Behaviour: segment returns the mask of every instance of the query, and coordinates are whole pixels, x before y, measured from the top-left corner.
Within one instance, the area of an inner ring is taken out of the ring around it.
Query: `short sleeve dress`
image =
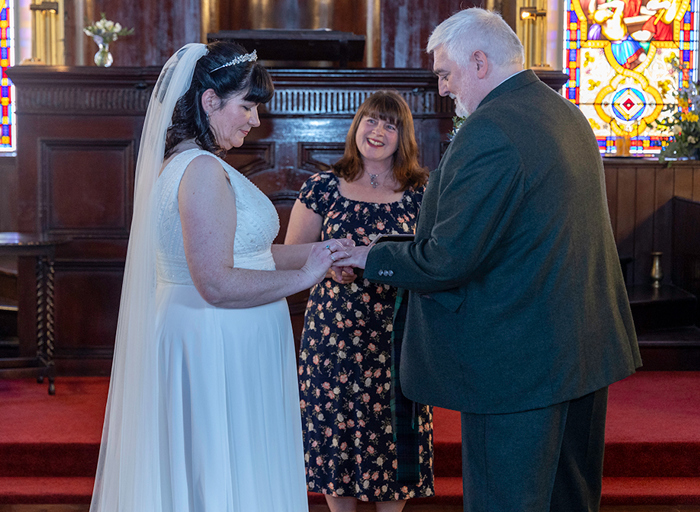
[[[393,319],[397,288],[358,278],[353,283],[342,285],[331,279],[324,279],[312,289],[306,310],[299,362],[300,392],[308,490],[338,497],[354,497],[362,501],[392,501],[433,495],[432,411],[430,407],[409,402],[401,395],[398,380],[397,340],[392,341]],[[424,188],[406,190],[399,201],[388,203],[372,203],[348,199],[340,195],[338,178],[333,173],[319,173],[308,179],[299,193],[300,201],[323,218],[321,239],[352,238],[357,245],[367,245],[380,234],[414,233]],[[406,424],[410,435],[397,435],[397,423]]]

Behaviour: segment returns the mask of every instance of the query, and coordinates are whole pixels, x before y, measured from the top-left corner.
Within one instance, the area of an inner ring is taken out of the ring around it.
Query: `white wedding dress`
[[[305,480],[300,413],[293,337],[286,299],[247,309],[219,309],[204,301],[193,284],[185,257],[177,197],[180,182],[187,166],[194,158],[203,154],[218,160],[224,166],[236,195],[237,222],[234,246],[234,267],[263,270],[276,269],[270,248],[280,226],[275,207],[254,184],[222,160],[203,150],[193,149],[177,155],[166,167],[156,182],[154,204],[157,214],[157,253],[156,329],[159,393],[159,448],[162,510],[174,512],[300,512],[308,510]]]

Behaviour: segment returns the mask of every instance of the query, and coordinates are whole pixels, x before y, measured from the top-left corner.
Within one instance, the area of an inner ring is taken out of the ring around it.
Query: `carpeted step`
[[[107,390],[110,381],[106,378],[58,378],[57,380],[57,396],[48,396],[45,386],[37,384],[36,379],[0,380],[0,477],[94,477],[99,449]]]
[[[696,372],[645,372],[636,374],[611,386],[606,429],[606,448],[604,470],[606,477],[700,477],[700,375]],[[457,477],[461,475],[461,425],[459,412],[434,408],[435,439],[435,477]]]
[[[108,380],[104,378],[60,378],[56,397],[47,396],[43,387],[32,381],[0,381],[0,408],[8,421],[0,421],[0,476],[92,476],[95,470]],[[700,477],[700,412],[697,406],[700,401],[700,376],[695,372],[644,372],[611,386],[607,426],[605,475],[613,477],[648,477],[657,476]],[[461,473],[461,443],[460,418],[458,412],[434,408],[435,477],[459,477]]]
[[[604,471],[605,477],[700,477],[700,374],[696,372],[640,372],[611,386],[606,427],[606,448]]]
[[[433,408],[433,414],[434,434],[433,438],[434,450],[434,471],[435,477],[461,477],[462,468],[461,467],[461,421],[459,412],[440,408]]]
[[[608,506],[623,505],[627,506],[644,505],[676,505],[681,506],[700,505],[700,478],[609,478],[604,478],[602,504]],[[0,478],[0,504],[86,504],[90,502],[94,480],[88,477],[78,478],[6,478]],[[436,496],[420,499],[420,505],[459,506],[462,502],[462,485],[461,478],[436,478]],[[325,504],[325,499],[322,494],[309,493],[309,504]]]
[[[96,464],[108,384],[107,378],[58,377],[56,396],[50,398],[34,379],[0,381],[0,503],[88,503]],[[700,462],[700,372],[641,372],[611,387],[608,413],[604,489],[604,504],[659,504],[699,504]],[[425,502],[453,506],[461,504],[461,442],[460,416],[458,412],[434,408],[436,497],[427,498]],[[311,503],[323,503],[323,495],[310,495]]]
[[[0,482],[0,504],[89,504],[93,488],[94,478],[85,477],[81,478],[15,478],[1,477]]]
[[[611,478],[628,477],[636,478],[640,477],[649,478],[661,476],[683,478],[700,478],[700,443],[696,442],[661,443],[645,442],[632,443],[606,442],[605,449],[604,475]]]
[[[614,506],[618,505],[631,506],[652,505],[679,506],[700,505],[700,478],[613,478],[605,477],[603,481],[603,486],[601,504],[607,506]],[[462,478],[436,478],[435,484],[436,496],[420,499],[415,503],[423,505],[456,506],[462,506]],[[310,505],[326,503],[323,494],[309,493],[309,501]]]
[[[621,505],[627,506],[646,505],[676,505],[680,506],[695,505],[700,505],[700,478],[659,478],[605,477],[603,481],[603,488],[602,505],[610,506]]]
[[[96,471],[99,452],[99,444],[93,443],[0,443],[0,477],[94,477]]]

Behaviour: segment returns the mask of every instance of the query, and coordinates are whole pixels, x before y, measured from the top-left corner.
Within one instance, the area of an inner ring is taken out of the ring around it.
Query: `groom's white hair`
[[[438,25],[431,34],[427,47],[427,52],[433,53],[438,46],[443,45],[449,57],[454,61],[460,64],[465,64],[471,54],[477,50],[483,51],[491,62],[497,65],[505,66],[524,63],[524,52],[522,44],[515,33],[498,13],[474,7],[459,11]]]

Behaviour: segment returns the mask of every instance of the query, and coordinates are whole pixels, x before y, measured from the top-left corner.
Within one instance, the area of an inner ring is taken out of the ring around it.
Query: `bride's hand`
[[[327,272],[336,260],[347,257],[348,253],[345,247],[347,245],[339,240],[331,240],[313,244],[312,248],[306,262],[302,268],[303,271],[312,278],[314,285],[326,277]]]

